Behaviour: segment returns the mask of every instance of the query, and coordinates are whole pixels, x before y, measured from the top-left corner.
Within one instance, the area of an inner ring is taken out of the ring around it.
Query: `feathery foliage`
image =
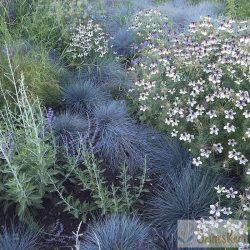
[[[20,75],[22,71],[25,76],[25,85],[29,87],[30,94],[34,97],[38,97],[42,104],[49,105],[49,106],[58,104],[61,96],[61,89],[59,85],[59,75],[63,72],[62,68],[57,65],[52,64],[49,60],[48,56],[48,52],[42,48],[38,48],[30,49],[29,45],[25,42],[19,41],[15,42],[13,41],[5,45],[3,53],[0,53],[1,66],[0,72],[1,74],[0,79],[4,88],[6,89],[13,90],[13,86],[10,80],[4,74],[9,71],[8,62],[8,55],[6,56],[8,52],[11,61],[15,70],[15,74]]]

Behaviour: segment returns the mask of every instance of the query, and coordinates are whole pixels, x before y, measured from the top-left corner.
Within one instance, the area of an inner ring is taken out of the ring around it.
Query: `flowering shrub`
[[[166,36],[167,32],[166,33],[168,26],[168,18],[162,13],[158,10],[154,9],[146,9],[148,10],[143,10],[138,12],[135,16],[133,21],[133,25],[128,29],[136,32],[137,38],[137,40],[141,41],[145,41],[148,42],[152,40],[164,38]]]
[[[215,187],[216,193],[217,191],[218,200],[215,204],[211,204],[210,207],[209,218],[205,220],[204,218],[197,220],[197,229],[194,233],[199,241],[204,241],[210,236],[215,235],[222,230],[226,233],[232,237],[235,235],[240,236],[248,235],[248,230],[247,225],[238,220],[238,222],[232,219],[249,219],[250,205],[250,188],[246,188],[243,193],[236,190],[232,188],[228,188],[219,185]],[[240,248],[244,245],[249,247],[249,244],[244,244],[241,242],[239,242],[239,249],[250,249],[248,248]],[[238,206],[233,207],[224,204],[225,203],[231,203]]]
[[[75,30],[72,35],[72,39],[68,49],[67,50],[68,53],[70,53],[71,58],[75,63],[80,64],[84,63],[87,59],[88,58],[94,57],[101,58],[108,53],[109,50],[108,45],[108,41],[104,32],[102,28],[99,24],[94,24],[93,20],[89,19],[86,24],[80,24]]]
[[[225,20],[219,24],[215,23],[208,17],[202,17],[198,23],[191,23],[187,32],[162,40],[152,41],[140,48],[141,57],[134,60],[131,70],[137,73],[138,79],[130,90],[137,96],[140,109],[140,116],[142,120],[146,120],[157,124],[171,135],[182,141],[193,155],[193,164],[198,166],[211,160],[215,160],[223,163],[223,167],[228,168],[232,166],[249,164],[249,155],[250,123],[250,101],[249,80],[250,52],[249,25],[246,21],[238,22],[231,20]]]

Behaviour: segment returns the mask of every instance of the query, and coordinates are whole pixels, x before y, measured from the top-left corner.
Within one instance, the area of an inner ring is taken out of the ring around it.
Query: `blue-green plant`
[[[93,110],[96,106],[101,105],[109,100],[110,98],[109,94],[102,88],[99,86],[95,85],[89,81],[85,81],[87,82],[81,82],[74,84],[70,84],[65,88],[64,93],[64,102],[67,106],[75,111],[84,112]]]
[[[145,151],[146,143],[145,138],[141,138],[139,132],[140,132],[139,128],[133,119],[129,117],[125,104],[121,102],[117,101],[113,101],[109,103],[98,107],[97,107],[93,114],[94,120],[96,124],[95,129],[94,147],[95,151],[99,157],[105,161],[111,170],[115,171],[120,166],[125,163],[128,167],[129,173],[136,171],[141,168],[144,164],[146,156]]]
[[[64,143],[65,140],[68,141],[72,140],[72,142],[77,139],[78,139],[80,135],[84,135],[88,131],[89,125],[88,119],[83,118],[79,115],[70,113],[71,112],[67,111],[66,112],[56,116],[53,120],[52,125],[52,130],[59,143],[59,144]]]
[[[109,217],[108,217],[102,221],[96,222],[89,226],[85,235],[82,245],[80,246],[80,250],[96,250],[100,249],[111,250],[121,249],[126,250],[145,250],[154,249],[154,246],[152,242],[152,238],[150,233],[150,229],[142,223],[140,222],[139,218],[135,216],[131,217],[124,215],[114,215]]]
[[[123,26],[125,27],[117,27],[117,28],[112,34],[111,32],[112,37],[111,42],[112,48],[117,55],[120,56],[127,58],[132,57],[133,53],[133,49],[132,47],[134,42],[135,36],[133,32],[129,31],[127,26]]]
[[[193,220],[204,216],[204,219],[209,213],[209,206],[216,201],[216,197],[214,194],[214,187],[227,181],[214,172],[205,168],[200,168],[188,166],[182,169],[179,173],[177,172],[171,176],[171,180],[172,186],[166,185],[161,188],[156,189],[152,194],[150,194],[148,199],[145,203],[144,214],[146,221],[154,226],[161,237],[167,242],[172,239],[174,239],[173,243],[176,244],[177,230],[177,224],[178,220]]]
[[[110,57],[106,57],[99,59],[92,63],[83,65],[79,71],[78,74],[78,79],[81,81],[90,81],[96,84],[101,85],[105,85],[111,87],[123,86],[125,76],[125,72],[121,64],[114,59],[115,58],[108,56]]]
[[[164,134],[152,129],[146,127],[141,129],[142,138],[146,138],[147,142],[145,152],[146,150],[147,160],[148,172],[152,180],[159,185],[164,185],[171,184],[171,179],[173,175],[175,175],[184,168],[190,166],[192,160],[191,156],[188,152],[178,141],[168,138]]]
[[[23,225],[16,225],[12,224],[10,228],[4,227],[3,231],[0,235],[0,249],[3,250],[38,250],[39,248],[39,233]]]

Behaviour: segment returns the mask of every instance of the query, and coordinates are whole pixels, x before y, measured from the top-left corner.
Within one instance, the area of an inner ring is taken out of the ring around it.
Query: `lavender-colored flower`
[[[54,117],[54,112],[52,108],[50,107],[49,106],[47,113],[47,121],[49,126],[50,126],[51,128],[52,124]]]

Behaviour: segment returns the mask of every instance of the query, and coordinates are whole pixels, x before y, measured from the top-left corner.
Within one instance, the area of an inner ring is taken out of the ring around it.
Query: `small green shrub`
[[[241,19],[249,19],[250,15],[250,2],[247,0],[224,0],[226,7],[226,13],[230,16],[234,18]]]
[[[46,121],[42,109],[38,100],[29,98],[29,94],[25,85],[23,75],[17,81],[15,72],[8,56],[10,74],[8,76],[14,90],[10,91],[3,89],[1,84],[1,91],[5,101],[4,106],[0,111],[0,148],[1,168],[0,172],[1,184],[0,186],[1,200],[4,204],[5,212],[10,204],[15,204],[18,216],[22,219],[29,218],[32,212],[32,208],[42,208],[42,199],[46,192],[49,185],[48,172],[52,172],[55,161],[55,150],[47,129]]]
[[[134,177],[130,176],[127,168],[124,164],[116,175],[112,174],[112,179],[108,178],[107,170],[102,167],[102,163],[96,159],[92,151],[92,149],[88,150],[86,144],[81,139],[77,146],[71,144],[69,140],[62,148],[63,155],[66,163],[62,168],[66,169],[64,179],[57,184],[54,184],[55,189],[58,193],[61,201],[59,203],[65,205],[65,211],[68,211],[76,217],[80,217],[84,220],[86,220],[86,213],[99,211],[103,215],[115,213],[127,212],[129,213],[133,211],[135,204],[142,202],[141,195],[146,192],[145,183],[147,181],[146,176],[146,164],[142,172]],[[68,192],[63,187],[63,183],[67,180],[71,181],[75,186],[77,182],[81,189],[81,191],[90,193],[90,198],[88,201],[80,201],[72,192]]]

